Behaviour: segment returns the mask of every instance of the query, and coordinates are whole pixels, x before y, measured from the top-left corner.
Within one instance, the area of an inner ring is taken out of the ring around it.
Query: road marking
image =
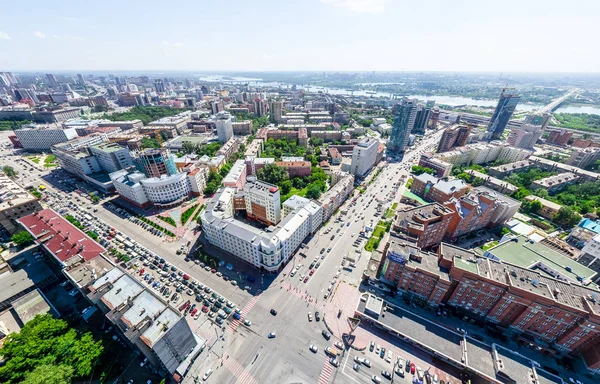
[[[236,319],[234,319],[230,323],[227,329],[227,333],[233,334],[237,327],[242,324],[242,319],[245,319],[245,317],[250,310],[254,307],[256,303],[259,299],[262,294],[262,292],[260,292],[249,301],[244,307],[241,311],[240,316],[240,320]]]
[[[334,368],[329,361],[329,357],[325,357],[324,364],[319,377],[318,384],[328,384],[334,370]]]
[[[237,360],[231,357],[222,360],[226,368],[232,373],[239,383],[244,384],[257,384],[258,382]]]

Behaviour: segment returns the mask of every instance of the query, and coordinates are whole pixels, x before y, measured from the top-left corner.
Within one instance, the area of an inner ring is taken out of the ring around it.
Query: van
[[[213,371],[210,367],[205,373],[202,379],[203,381],[204,379],[204,381],[208,379],[212,373]]]
[[[333,357],[335,357],[339,356],[339,351],[337,349],[333,348],[330,346],[329,346],[325,349],[325,353]]]

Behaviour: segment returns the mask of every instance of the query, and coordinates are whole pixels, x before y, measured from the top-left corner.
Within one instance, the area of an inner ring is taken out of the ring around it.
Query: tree
[[[321,146],[324,142],[325,141],[321,138],[318,138],[314,137],[310,139],[311,146],[312,145],[316,147]]]
[[[15,177],[18,173],[13,167],[9,166],[5,166],[1,168],[3,169],[2,170],[7,177],[11,178]]]
[[[521,208],[524,212],[529,213],[535,213],[539,212],[540,209],[542,209],[542,204],[540,201],[536,200],[532,200],[530,201],[526,201],[522,204]]]
[[[418,165],[413,165],[411,170],[413,174],[418,175],[425,173],[432,174],[432,175],[436,173],[435,172],[433,169],[427,167],[423,167]]]
[[[577,224],[581,220],[581,216],[568,207],[563,206],[559,209],[558,213],[554,215],[553,220],[555,223],[559,224],[564,227],[571,227]]]
[[[209,182],[208,184],[207,182],[205,189],[204,187],[203,193],[206,195],[211,195],[215,193],[218,189],[219,187],[220,186],[213,182]]]
[[[151,148],[160,148],[160,145],[157,139],[149,137],[143,137],[141,140],[141,145],[142,149]]]
[[[11,241],[12,241],[18,246],[24,246],[29,244],[33,242],[34,239],[30,233],[24,230],[23,230],[16,233],[11,237]]]
[[[20,332],[8,335],[0,352],[6,363],[0,367],[0,382],[9,384],[24,382],[28,376],[33,375],[29,380],[33,383],[37,383],[42,374],[47,374],[51,379],[62,380],[55,368],[42,367],[48,365],[57,367],[68,366],[62,378],[70,376],[69,371],[76,377],[84,377],[90,375],[94,363],[103,352],[102,341],[94,341],[93,336],[88,332],[79,336],[77,331],[69,326],[64,320],[54,319],[50,314],[38,315],[24,325]],[[40,381],[44,383],[53,381]]]
[[[286,168],[278,166],[275,164],[268,164],[261,169],[257,171],[257,177],[261,180],[272,184],[279,185],[283,181],[289,179],[289,175]]]
[[[456,178],[460,179],[467,183],[469,183],[471,180],[471,175],[467,173],[463,172],[456,175]]]
[[[38,365],[32,372],[28,373],[22,384],[67,384],[71,383],[74,370],[70,365]]]
[[[520,188],[512,194],[512,197],[518,200],[522,200],[523,199],[527,196],[531,194],[531,193],[528,189],[524,188]]]
[[[281,189],[281,194],[285,195],[289,193],[291,191],[292,187],[292,182],[289,180],[283,180],[279,185],[279,186]]]
[[[228,163],[227,163],[219,170],[219,174],[223,177],[224,177],[228,174],[232,167],[232,165]]]
[[[540,188],[534,191],[534,195],[539,196],[537,197],[543,198],[545,199],[549,197],[549,194],[547,190],[542,188]]]
[[[307,187],[307,192],[305,196],[306,198],[311,199],[317,199],[320,197],[321,193],[321,189],[318,185],[314,184],[312,184]]]
[[[298,178],[293,178],[291,181],[293,187],[297,189],[301,189],[305,188],[308,183],[306,182],[304,178],[296,177]]]
[[[471,181],[471,185],[474,187],[482,186],[485,182],[484,178],[476,177]]]

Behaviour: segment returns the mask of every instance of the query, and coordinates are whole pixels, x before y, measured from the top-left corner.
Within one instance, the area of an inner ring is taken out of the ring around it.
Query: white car
[[[314,346],[316,345],[311,344],[309,347],[309,350],[314,353],[317,353],[318,351],[318,347]]]

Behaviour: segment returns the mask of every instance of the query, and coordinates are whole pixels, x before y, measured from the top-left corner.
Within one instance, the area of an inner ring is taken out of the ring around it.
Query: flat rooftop
[[[24,291],[32,289],[34,285],[33,281],[29,278],[27,272],[24,270],[20,270],[13,273],[7,274],[0,276],[0,287],[3,287],[0,291],[0,302],[3,302]]]
[[[513,240],[502,243],[488,250],[484,255],[488,257],[499,259],[511,264],[530,269],[542,269],[537,263],[541,263],[566,276],[573,282],[579,282],[581,278],[586,281],[591,281],[592,277],[596,275],[596,272],[561,254],[539,243],[531,242],[524,236],[517,236]]]

